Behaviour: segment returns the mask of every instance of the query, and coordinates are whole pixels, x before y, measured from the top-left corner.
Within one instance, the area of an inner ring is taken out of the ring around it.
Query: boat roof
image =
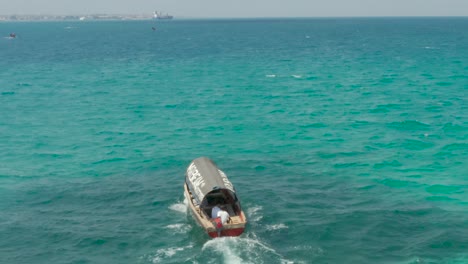
[[[224,172],[220,170],[214,162],[210,159],[206,157],[201,157],[192,161],[188,167],[186,173],[186,182],[194,197],[198,203],[201,203],[207,194],[215,190],[226,189],[235,194],[235,190],[232,184],[228,179]]]

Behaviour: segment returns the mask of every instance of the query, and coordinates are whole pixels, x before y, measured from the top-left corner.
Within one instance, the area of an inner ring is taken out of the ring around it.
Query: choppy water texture
[[[17,39],[0,38],[0,260],[4,263],[468,263],[468,19],[464,18],[392,19],[226,20],[173,21],[155,24],[151,21],[93,22],[0,23],[0,34],[17,33]],[[227,174],[235,185],[250,222],[245,233],[239,238],[209,239],[188,214],[182,199],[184,172],[190,161],[199,156],[210,156]]]

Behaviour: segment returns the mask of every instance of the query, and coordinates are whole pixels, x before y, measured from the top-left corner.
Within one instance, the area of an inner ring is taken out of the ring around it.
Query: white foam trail
[[[260,221],[263,217],[261,214],[262,207],[260,206],[255,206],[247,209],[247,215],[250,222],[256,222]]]
[[[181,234],[186,233],[191,230],[191,226],[187,224],[170,224],[172,225],[167,225],[166,228],[171,229],[172,229],[174,233],[178,233]]]
[[[294,263],[285,259],[273,249],[256,239],[239,237],[222,237],[207,241],[202,247],[202,251],[213,251],[223,256],[223,262],[227,264],[262,263],[265,258],[265,254],[270,255],[270,259],[280,259],[281,263]]]
[[[267,225],[266,228],[268,231],[283,229],[288,229],[288,225],[287,227],[286,225],[281,223],[282,224],[271,225]]]
[[[152,259],[152,263],[156,264],[157,263],[162,263],[166,260],[165,259],[173,257],[178,252],[182,251],[186,249],[192,248],[193,246],[194,245],[190,244],[184,247],[173,247],[162,249],[158,249],[155,256]]]
[[[202,250],[211,249],[217,252],[222,254],[224,257],[224,263],[228,264],[245,263],[250,263],[248,262],[244,262],[241,257],[237,255],[234,248],[228,244],[225,240],[230,238],[220,238],[216,239],[210,240],[203,245]]]
[[[184,201],[179,203],[173,204],[169,206],[169,209],[182,213],[187,214],[188,206],[187,200],[185,198]]]
[[[274,74],[269,74],[264,76],[266,76],[266,77],[270,78],[274,78],[277,76]]]
[[[224,263],[228,264],[247,263],[255,263],[255,260],[261,256],[259,255],[260,249],[274,253],[276,252],[258,241],[253,239],[246,238],[232,237],[223,237],[207,241],[203,246],[201,250],[212,250],[222,255],[224,259]],[[245,256],[243,260],[241,254]]]

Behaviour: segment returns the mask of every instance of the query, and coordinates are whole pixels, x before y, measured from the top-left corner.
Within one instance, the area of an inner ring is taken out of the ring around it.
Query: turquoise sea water
[[[16,32],[17,39],[0,38],[0,263],[468,263],[468,30],[468,18],[386,18],[382,19],[182,20],[155,24],[150,21],[94,22],[0,23],[0,35]],[[210,239],[197,225],[186,210],[182,195],[185,169],[198,156],[210,156],[234,183],[249,221],[245,234],[237,238]]]

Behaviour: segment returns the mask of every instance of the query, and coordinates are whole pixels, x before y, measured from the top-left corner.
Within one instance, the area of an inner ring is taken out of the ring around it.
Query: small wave
[[[274,74],[269,74],[264,76],[266,76],[266,77],[270,78],[274,78],[277,76]]]
[[[439,261],[425,257],[415,257],[405,260],[400,261],[402,262],[395,262],[395,264],[416,264],[435,263],[440,263],[440,259]],[[452,260],[443,261],[443,263],[460,264],[466,264],[468,259],[462,260],[464,259],[450,259]]]
[[[401,167],[402,165],[399,161],[395,160],[390,160],[392,161],[383,161],[379,163],[374,164],[373,168],[379,169],[389,167]]]
[[[403,148],[410,150],[411,150],[417,151],[431,148],[435,145],[434,144],[430,142],[426,142],[418,140],[411,140],[409,139],[404,141]]]
[[[398,130],[424,130],[429,128],[431,126],[429,125],[416,120],[406,120],[404,121],[398,122],[394,122],[387,124],[388,127],[397,129]]]
[[[125,158],[121,158],[118,157],[109,159],[104,159],[94,162],[93,164],[97,165],[98,164],[110,163],[126,161],[126,159]]]
[[[393,188],[404,188],[413,185],[415,185],[415,182],[403,180],[386,178],[382,180],[379,182],[386,186]]]
[[[451,82],[442,81],[440,82],[436,82],[436,85],[439,86],[445,87],[453,85],[455,83]]]
[[[377,105],[375,108],[368,110],[372,113],[385,113],[389,112],[393,110],[400,110],[402,106],[398,104],[379,104],[381,105]]]
[[[454,132],[462,132],[468,130],[468,128],[464,126],[458,124],[448,123],[443,126],[443,130],[445,133]]]
[[[428,201],[437,202],[446,202],[459,201],[458,199],[452,198],[448,196],[434,195],[435,196],[430,196],[426,197],[427,202]]]
[[[443,146],[442,149],[444,151],[452,151],[450,152],[459,151],[466,151],[464,150],[468,149],[468,143],[454,143]]]
[[[434,184],[436,185],[432,185],[426,188],[426,191],[432,194],[448,194],[459,193],[463,193],[462,187],[460,186],[446,185],[438,184]]]
[[[302,78],[302,75],[290,75],[294,78]]]
[[[28,83],[17,83],[16,86],[25,87],[29,87],[33,85],[29,83]]]

